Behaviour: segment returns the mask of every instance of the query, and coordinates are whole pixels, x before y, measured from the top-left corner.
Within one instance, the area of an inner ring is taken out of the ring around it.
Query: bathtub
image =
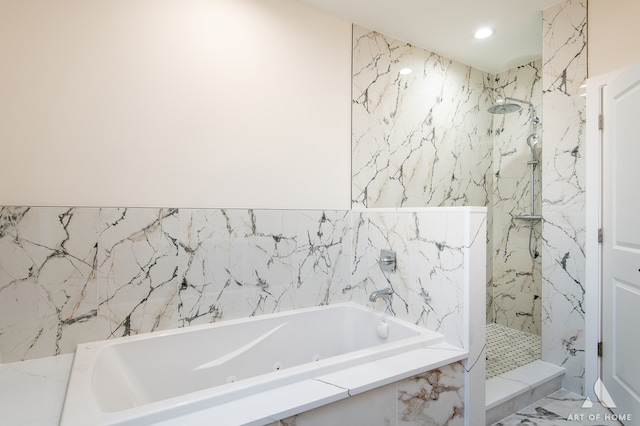
[[[77,345],[60,421],[61,426],[90,425],[124,425],[167,424],[188,424],[187,418],[216,419],[215,424],[267,424],[285,416],[351,396],[354,392],[329,382],[336,374],[387,360],[394,366],[407,364],[397,357],[408,356],[418,350],[425,351],[413,356],[421,365],[400,373],[395,368],[380,368],[380,377],[375,377],[364,387],[371,388],[417,372],[464,358],[466,352],[446,344],[441,334],[382,314],[356,304],[345,303],[170,330]],[[264,400],[287,386],[297,398],[304,387],[321,388],[326,395],[314,403],[306,398],[303,404],[293,398],[278,398],[282,400],[292,399],[292,405],[273,413],[261,413],[245,423],[242,416],[232,414],[242,400],[250,411],[256,411],[254,400]]]

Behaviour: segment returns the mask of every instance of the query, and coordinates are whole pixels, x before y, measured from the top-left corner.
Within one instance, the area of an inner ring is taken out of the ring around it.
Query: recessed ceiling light
[[[492,29],[488,27],[484,27],[479,29],[475,32],[474,37],[477,39],[484,39],[489,37],[493,35],[494,33],[493,29]]]
[[[413,71],[409,68],[404,68],[399,71],[399,73],[403,75],[407,75],[411,73]]]

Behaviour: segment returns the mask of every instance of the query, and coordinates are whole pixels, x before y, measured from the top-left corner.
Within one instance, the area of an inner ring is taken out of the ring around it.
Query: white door
[[[605,88],[603,156],[603,243],[602,336],[603,340],[602,359],[602,377],[605,387],[615,405],[614,412],[620,415],[628,425],[640,424],[640,182],[640,62],[621,73]]]

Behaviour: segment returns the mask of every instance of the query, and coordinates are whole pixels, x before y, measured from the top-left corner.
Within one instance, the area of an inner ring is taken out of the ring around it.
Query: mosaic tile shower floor
[[[494,323],[489,323],[486,327],[487,352],[486,369],[486,380],[537,360],[541,358],[541,337],[536,335],[514,329]]]

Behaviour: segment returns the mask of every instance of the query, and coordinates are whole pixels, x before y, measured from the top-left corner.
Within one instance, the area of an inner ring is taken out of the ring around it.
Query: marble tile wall
[[[494,146],[493,151],[494,189],[492,201],[493,219],[493,266],[491,300],[489,318],[493,322],[519,330],[541,335],[541,250],[540,245],[541,221],[530,222],[513,218],[517,216],[531,214],[531,166],[527,163],[532,160],[531,150],[525,141],[532,134],[530,109],[525,103],[519,112],[493,116],[493,128]],[[495,75],[494,86],[496,95],[507,96],[533,103],[535,115],[541,118],[541,94],[542,62],[538,60]],[[534,215],[541,215],[540,194],[540,165],[536,165],[534,173]],[[538,159],[545,142],[541,140],[534,148]],[[532,260],[529,250],[531,225],[534,229],[530,244],[537,258]],[[542,128],[539,124],[533,131],[542,138]]]
[[[487,319],[543,336],[543,359],[568,369],[565,388],[582,393],[584,368],[584,154],[583,150],[585,101],[578,93],[586,78],[586,0],[571,0],[544,11],[543,20],[543,60],[493,76],[479,73],[434,54],[362,28],[354,27],[353,140],[353,204],[369,207],[444,205],[484,205],[488,207],[488,264]],[[528,225],[515,221],[511,217],[530,206],[529,179],[526,161],[529,149],[523,136],[528,133],[524,115],[489,118],[485,113],[495,89],[542,106],[542,139],[539,149],[541,178],[536,202],[545,220],[533,227],[540,263],[532,263],[528,253]],[[462,159],[473,158],[466,176]],[[402,75],[399,71],[407,66],[414,70],[410,75]]]
[[[491,207],[494,189],[492,116],[486,110],[491,104],[494,81],[491,75],[398,40],[356,25],[353,30],[352,147],[352,203],[353,207],[486,206]],[[487,212],[487,304],[492,300],[493,251],[492,246],[492,208]],[[406,68],[413,70],[409,75],[399,73]],[[491,306],[487,305],[487,313],[493,313]]]
[[[395,292],[389,310],[393,315],[444,334],[450,343],[465,348],[465,317],[461,315],[465,307],[465,261],[467,254],[467,234],[464,227],[456,228],[456,224],[463,224],[468,213],[463,210],[435,208],[428,212],[415,212],[407,211],[399,214],[396,209],[374,209],[366,211],[354,211],[353,222],[354,237],[352,283],[348,291],[352,293],[350,299],[366,305],[368,296],[374,290],[389,287]],[[392,273],[382,271],[378,263],[381,248],[394,250],[397,257],[397,270]],[[379,301],[377,305],[383,305],[385,301]],[[482,235],[476,241],[484,240]]]
[[[1,207],[0,214],[0,358],[3,363],[73,352],[77,343],[344,301],[355,301],[367,305],[370,291],[390,286],[397,292],[389,312],[412,322],[443,332],[449,342],[468,348],[464,325],[468,318],[465,309],[465,268],[469,261],[469,210],[443,211],[322,211],[203,209]],[[397,250],[398,272],[384,274],[377,264],[381,247]],[[484,228],[484,219],[474,223],[475,234]],[[385,310],[384,300],[373,307]]]
[[[543,284],[542,311],[542,356],[543,360],[565,367],[567,371],[563,385],[566,390],[582,394],[584,390],[584,346],[585,312],[584,308],[585,258],[585,122],[586,100],[580,94],[580,87],[585,83],[587,76],[587,0],[569,0],[543,12],[543,133],[544,147],[542,155],[542,208],[544,219],[542,234],[542,280]]]
[[[320,305],[347,300],[341,291],[350,283],[351,253],[351,214],[346,211],[239,210],[229,209],[180,209],[181,238],[179,243],[181,280],[178,293],[178,318],[180,325],[206,323],[222,319],[230,319],[283,310]]]
[[[513,216],[530,213],[529,161],[531,152],[525,141],[530,132],[528,108],[514,114],[493,116],[486,111],[498,94],[530,101],[540,112],[542,64],[539,60],[494,76],[365,28],[354,26],[353,125],[353,205],[368,207],[439,206],[475,205],[488,207],[487,238],[487,322],[497,322],[525,331],[540,334],[541,288],[540,260],[533,262],[529,255],[529,223],[514,220]],[[534,245],[540,254],[540,222],[534,224]],[[540,187],[539,167],[536,171],[537,195]],[[539,194],[536,198],[536,213],[540,214]],[[411,74],[399,73],[403,68],[411,68]]]
[[[77,341],[91,339],[98,312],[98,293],[96,284],[98,261],[97,235],[99,211],[95,209],[82,210],[63,208],[50,208],[5,207],[0,210],[0,359],[4,363],[30,358],[47,356],[72,351]]]
[[[422,49],[359,26],[354,26],[352,123],[353,207],[392,207],[488,205],[492,192],[492,158],[491,115],[485,110],[489,106],[492,82],[488,74]],[[407,67],[413,71],[405,75],[399,72]]]

